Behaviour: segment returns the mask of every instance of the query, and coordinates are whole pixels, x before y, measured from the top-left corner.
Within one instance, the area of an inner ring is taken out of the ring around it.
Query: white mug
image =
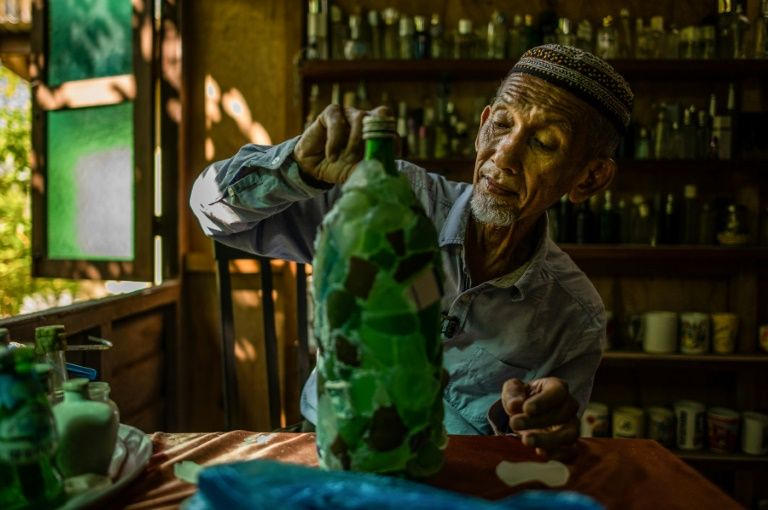
[[[610,437],[610,418],[608,406],[605,404],[597,402],[590,402],[587,405],[581,419],[581,437]]]
[[[768,454],[768,415],[755,412],[744,412],[742,416],[743,417],[742,436],[742,450],[746,453],[756,455],[763,455]]]
[[[615,409],[613,415],[613,438],[643,438],[645,430],[645,418],[643,410],[637,407],[631,406],[622,406]]]
[[[675,402],[674,406],[676,421],[676,443],[678,448],[685,450],[696,450],[702,448],[705,434],[705,406],[699,402],[688,400],[683,400]]]
[[[643,350],[649,353],[673,353],[677,351],[677,341],[678,319],[676,312],[666,311],[654,311],[643,314],[640,332],[640,338],[642,338]]]

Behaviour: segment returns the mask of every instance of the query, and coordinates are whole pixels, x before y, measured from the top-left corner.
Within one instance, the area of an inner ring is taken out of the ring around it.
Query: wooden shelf
[[[764,354],[730,354],[726,355],[710,354],[693,355],[689,354],[655,354],[643,352],[629,351],[607,351],[603,354],[602,365],[623,365],[639,363],[646,363],[650,364],[663,363],[691,364],[744,365],[748,365],[752,364],[768,366],[768,355]]]
[[[705,450],[688,451],[675,449],[671,451],[685,461],[692,463],[707,463],[730,464],[764,464],[768,463],[768,456],[762,455],[751,455],[743,453],[733,453],[731,454],[717,453]]]
[[[313,81],[352,81],[367,80],[404,81],[437,80],[477,81],[500,80],[505,77],[514,64],[515,60],[465,60],[441,59],[437,60],[314,60],[301,62],[299,69],[300,75],[305,79]],[[615,60],[610,63],[629,81],[666,81],[670,80],[685,81],[715,80],[728,81],[746,78],[768,78],[768,61],[753,59],[739,60]]]
[[[717,246],[677,245],[657,246],[622,244],[616,245],[594,244],[560,244],[559,246],[588,274],[605,274],[640,275],[656,274],[675,275],[731,275],[750,268],[764,269],[768,260],[768,247],[736,247],[732,248]]]

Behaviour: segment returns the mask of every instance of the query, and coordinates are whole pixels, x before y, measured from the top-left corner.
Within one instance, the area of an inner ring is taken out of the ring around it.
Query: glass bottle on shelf
[[[710,136],[709,116],[705,110],[699,110],[697,113],[697,119],[695,139],[694,158],[703,159],[707,158]]]
[[[698,240],[699,228],[699,206],[697,192],[697,187],[692,184],[684,186],[684,197],[682,211],[682,216],[681,243],[689,245],[696,244]]]
[[[706,201],[701,204],[699,214],[698,244],[707,245],[711,245],[715,244],[716,220],[716,211],[711,203]]]
[[[525,43],[523,39],[523,17],[517,13],[513,18],[513,23],[509,30],[508,45],[509,45],[508,54],[512,60],[518,60],[525,51]]]
[[[444,29],[441,20],[440,15],[435,13],[431,15],[430,26],[430,57],[433,59],[447,58],[446,50]]]
[[[426,17],[418,15],[414,17],[415,42],[414,47],[414,58],[419,59],[425,59],[430,57],[431,48],[430,39],[430,35],[428,30]]]
[[[341,88],[339,83],[333,83],[331,89],[331,104],[338,105],[342,105],[342,101]]]
[[[539,45],[539,36],[538,31],[534,24],[534,19],[532,15],[526,14],[524,17],[524,25],[522,30],[524,50],[525,51]]]
[[[618,33],[614,25],[612,16],[605,16],[602,20],[602,25],[597,31],[596,54],[599,57],[605,59],[613,59],[617,57],[618,53]]]
[[[342,105],[345,109],[348,108],[358,108],[357,101],[357,95],[355,91],[349,90],[344,92],[342,100]]]
[[[639,17],[635,19],[635,58],[640,59],[646,59],[651,58],[649,46],[649,29],[645,27],[643,19]]]
[[[717,233],[717,239],[719,244],[727,246],[742,246],[747,244],[749,240],[745,221],[746,211],[745,207],[731,202],[727,207],[725,221],[723,226],[724,228]]]
[[[661,16],[653,16],[650,21],[650,28],[648,34],[648,40],[649,58],[658,59],[663,58],[665,33],[664,30],[664,18]]]
[[[370,32],[369,56],[374,59],[381,59],[383,52],[381,18],[379,11],[375,10],[370,10],[367,14],[368,26],[369,34]]]
[[[346,42],[344,48],[344,55],[347,60],[354,60],[366,58],[368,55],[368,47],[363,38],[363,34],[362,17],[358,14],[353,14],[349,16],[349,38]]]
[[[661,225],[662,230],[660,236],[659,243],[664,244],[677,244],[679,239],[679,218],[678,209],[674,194],[668,193],[666,196],[664,203]]]
[[[645,127],[640,127],[637,141],[635,143],[635,153],[634,157],[638,160],[645,160],[651,158],[651,141],[648,129]]]
[[[304,129],[307,129],[312,122],[314,122],[320,112],[320,88],[318,84],[313,84],[310,89],[310,93],[308,101],[308,112],[305,121]]]
[[[620,217],[618,212],[614,207],[611,190],[606,190],[604,194],[604,200],[603,207],[599,216],[599,240],[601,243],[614,244],[619,242],[621,223]]]
[[[717,57],[717,31],[715,26],[711,25],[706,25],[702,27],[701,38],[701,51],[700,58],[707,59],[713,59]]]
[[[589,52],[594,52],[593,28],[591,23],[588,19],[583,19],[578,24],[576,34],[578,48]]]
[[[383,58],[388,59],[398,59],[400,54],[399,28],[398,24],[399,14],[396,9],[389,7],[383,10],[384,27],[382,44]]]
[[[625,8],[620,9],[619,22],[617,28],[618,32],[618,36],[617,40],[618,44],[618,53],[617,58],[627,59],[634,57],[634,40],[632,32],[632,28],[629,10]]]
[[[356,102],[357,108],[366,111],[371,110],[373,106],[369,100],[368,95],[367,88],[365,82],[361,80],[358,83],[356,91]]]
[[[668,59],[680,59],[680,32],[673,24],[664,37],[664,47],[662,57]]]
[[[323,42],[321,39],[320,25],[322,24],[321,7],[320,0],[309,0],[307,15],[307,38],[306,59],[311,60],[322,59],[322,48]]]
[[[399,22],[399,59],[413,59],[415,53],[414,24],[412,17],[405,15],[401,15]]]
[[[668,158],[673,159],[683,159],[684,143],[683,133],[678,121],[673,121],[669,138]]]
[[[657,121],[654,130],[654,159],[664,159],[669,157],[669,153],[668,149],[669,145],[669,130],[670,126],[665,105],[663,103],[657,115]]]
[[[749,20],[745,15],[741,4],[737,4],[734,13],[734,58],[747,58],[750,52],[749,47],[749,43],[751,40],[751,25]]]
[[[633,198],[633,208],[631,224],[632,224],[631,235],[631,242],[637,244],[653,244],[654,240],[654,225],[653,216],[650,205],[643,195],[635,195]]]
[[[682,137],[682,149],[680,157],[684,159],[694,159],[696,156],[696,127],[693,122],[695,111],[696,113],[695,106],[692,106],[684,110],[683,116]]]
[[[729,59],[735,57],[737,47],[736,40],[738,28],[738,24],[734,10],[732,0],[718,0],[718,8],[717,25],[718,29],[717,38],[718,58]]]
[[[768,0],[762,0],[761,5],[760,13],[754,22],[753,33],[754,34],[752,52],[753,57],[759,59],[764,59],[768,58]]]
[[[683,28],[680,32],[679,53],[679,57],[683,59],[693,59],[698,58],[697,53],[697,46],[695,40],[697,31],[695,26],[688,26]]]
[[[115,418],[115,423],[120,423],[120,419],[119,409],[115,402],[110,397],[111,388],[108,382],[100,381],[96,381],[88,383],[88,398],[91,400],[106,403],[112,409],[112,413]]]
[[[454,58],[459,59],[471,59],[475,57],[475,35],[473,31],[472,20],[463,18],[458,21],[458,32],[456,36],[454,47]]]
[[[487,29],[487,44],[486,57],[490,59],[504,59],[506,55],[507,37],[507,25],[504,16],[498,11],[494,11],[488,24]]]
[[[400,101],[398,104],[398,113],[396,123],[396,131],[401,142],[401,150],[403,158],[410,157],[411,155],[409,150],[407,141],[408,137],[408,107],[406,101]]]
[[[563,17],[558,19],[557,38],[558,44],[565,46],[576,46],[577,44],[576,36],[570,19]]]
[[[331,46],[331,58],[339,60],[345,58],[344,51],[345,44],[349,37],[348,34],[348,27],[344,20],[344,16],[343,12],[339,6],[334,4],[330,6],[331,28],[330,40]]]

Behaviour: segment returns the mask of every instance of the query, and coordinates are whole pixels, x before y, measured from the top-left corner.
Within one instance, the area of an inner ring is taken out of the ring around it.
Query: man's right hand
[[[303,172],[319,180],[330,183],[340,183],[345,181],[358,163],[363,158],[364,146],[362,138],[363,118],[370,114],[390,114],[386,107],[381,106],[369,112],[352,108],[343,108],[338,105],[329,105],[323,111],[303,133],[294,149],[294,158]]]

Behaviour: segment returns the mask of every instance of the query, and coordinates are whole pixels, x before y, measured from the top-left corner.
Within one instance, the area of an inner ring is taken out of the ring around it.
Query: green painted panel
[[[47,112],[48,161],[47,198],[47,222],[48,258],[53,259],[115,260],[133,260],[134,254],[133,103],[128,102],[117,105]]]
[[[52,0],[47,2],[49,10],[49,57],[48,80],[49,86],[55,86],[67,81],[110,76],[132,73],[132,0]]]

